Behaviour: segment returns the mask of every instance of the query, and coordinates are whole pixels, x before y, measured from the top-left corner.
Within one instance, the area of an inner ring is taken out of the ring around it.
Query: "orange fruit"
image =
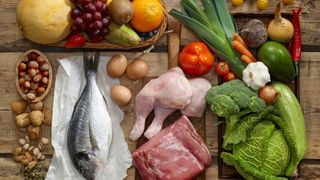
[[[153,30],[157,28],[161,23],[164,17],[164,11],[163,7],[159,1],[160,0],[134,0],[132,3],[134,11],[134,13],[133,17],[131,21],[131,26],[136,30],[140,32],[148,32]]]

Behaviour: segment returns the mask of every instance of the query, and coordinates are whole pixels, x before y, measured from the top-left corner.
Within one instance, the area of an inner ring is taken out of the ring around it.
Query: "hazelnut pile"
[[[28,100],[33,101],[35,98],[40,96],[45,93],[47,87],[49,82],[49,70],[50,66],[46,60],[43,56],[38,54],[37,52],[32,51],[24,57],[22,59],[20,63],[19,61],[18,68],[19,85],[21,90],[26,96]]]

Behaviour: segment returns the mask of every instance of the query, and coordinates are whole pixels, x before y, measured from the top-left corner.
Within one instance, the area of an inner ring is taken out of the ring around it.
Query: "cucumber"
[[[291,176],[296,169],[298,164],[302,160],[306,153],[307,149],[307,141],[305,125],[304,117],[299,103],[296,97],[289,87],[285,84],[278,82],[274,82],[273,86],[278,92],[280,94],[277,100],[273,106],[278,110],[280,116],[283,121],[283,128],[290,150],[291,157],[289,162],[284,173],[287,176]]]

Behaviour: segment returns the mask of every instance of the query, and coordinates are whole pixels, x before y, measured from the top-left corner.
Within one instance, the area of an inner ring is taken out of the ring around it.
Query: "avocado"
[[[268,41],[267,43],[263,44],[258,53],[258,60],[264,63],[268,68],[271,75],[272,79],[279,81],[286,82],[284,83],[289,83],[293,81],[296,75],[293,63],[291,59],[291,56],[286,48],[281,44],[277,42],[273,41]]]

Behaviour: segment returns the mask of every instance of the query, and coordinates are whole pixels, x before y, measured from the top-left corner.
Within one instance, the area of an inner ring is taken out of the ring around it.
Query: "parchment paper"
[[[47,180],[79,180],[84,179],[78,171],[74,167],[69,157],[67,149],[67,134],[68,124],[71,118],[74,106],[78,99],[86,82],[83,71],[82,55],[75,57],[70,57],[59,60],[59,65],[56,77],[53,108],[52,123],[52,144],[55,150],[53,155],[51,164],[46,177]],[[110,87],[119,83],[118,79],[114,79],[108,76],[106,72],[106,65],[110,57],[100,57],[100,61],[98,69],[98,85],[106,101],[110,117],[112,121],[112,140],[106,164],[101,174],[95,179],[122,180],[127,176],[127,170],[132,164],[131,154],[126,143],[120,123],[123,119],[124,115],[120,108],[110,99]]]

